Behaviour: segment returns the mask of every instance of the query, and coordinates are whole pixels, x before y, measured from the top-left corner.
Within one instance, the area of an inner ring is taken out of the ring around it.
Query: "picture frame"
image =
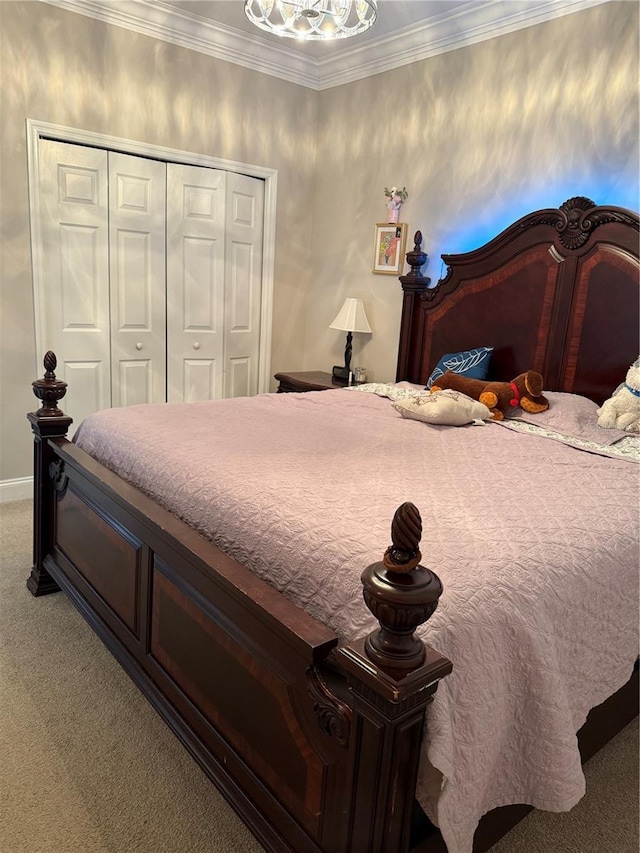
[[[376,223],[375,228],[373,274],[400,275],[405,261],[405,250],[407,227],[407,223]]]

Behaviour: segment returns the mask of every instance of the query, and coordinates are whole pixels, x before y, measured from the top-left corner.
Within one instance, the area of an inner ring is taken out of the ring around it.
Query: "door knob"
[[[196,351],[197,350],[200,348],[200,343],[198,342],[194,342],[193,347]]]
[[[139,341],[136,345],[136,348],[137,350],[141,350],[143,348],[143,344],[140,342]]]

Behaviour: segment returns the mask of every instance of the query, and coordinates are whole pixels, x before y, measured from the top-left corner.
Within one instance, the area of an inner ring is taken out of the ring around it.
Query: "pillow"
[[[492,417],[490,410],[483,404],[459,392],[448,389],[436,392],[430,395],[418,396],[394,402],[393,407],[405,418],[417,420],[427,423],[442,425],[459,426],[473,422],[477,423]]]
[[[439,360],[432,372],[425,387],[429,390],[435,381],[448,370],[472,378],[484,380],[487,376],[490,362],[494,347],[481,347],[466,351],[445,354]]]
[[[630,434],[622,430],[603,428],[597,425],[598,404],[583,396],[561,392],[544,392],[549,401],[549,408],[545,411],[535,414],[530,414],[522,410],[517,410],[507,419],[512,420],[518,420],[568,436],[605,445],[611,445]]]
[[[424,392],[425,386],[421,384],[416,384],[406,381],[402,381],[394,383],[394,387],[403,390],[415,391]]]

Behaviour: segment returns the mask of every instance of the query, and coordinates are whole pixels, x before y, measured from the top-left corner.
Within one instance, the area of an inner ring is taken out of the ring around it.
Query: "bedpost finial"
[[[412,503],[406,502],[397,509],[391,527],[393,544],[386,550],[382,562],[370,565],[362,574],[363,594],[366,605],[379,622],[380,627],[372,632],[365,640],[365,650],[368,657],[377,664],[387,669],[404,671],[413,670],[424,662],[426,654],[424,643],[414,633],[415,629],[430,618],[437,607],[442,590],[442,584],[436,574],[419,564],[421,557],[419,544],[422,533],[422,524],[419,511]]]
[[[402,574],[410,571],[417,567],[421,559],[421,553],[419,549],[419,545],[422,534],[422,521],[419,511],[415,505],[409,502],[404,502],[395,512],[391,527],[391,534],[392,544],[385,553],[383,559],[384,565],[391,571]]]
[[[420,272],[421,267],[426,263],[428,256],[421,248],[423,237],[422,233],[418,229],[414,236],[414,249],[406,254],[406,260],[411,268],[410,272],[401,278],[411,280],[424,278]]]
[[[43,403],[36,413],[37,418],[64,417],[64,413],[58,408],[57,403],[66,395],[67,383],[56,378],[55,371],[57,364],[57,359],[53,351],[47,351],[44,357],[43,362],[45,369],[45,375],[43,379],[35,380],[32,384],[34,395]]]
[[[45,379],[55,379],[55,370],[57,366],[57,359],[53,351],[47,351],[44,356],[43,362],[45,369]]]

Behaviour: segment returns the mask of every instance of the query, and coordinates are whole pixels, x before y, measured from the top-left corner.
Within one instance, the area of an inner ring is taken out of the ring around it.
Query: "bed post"
[[[426,708],[436,691],[439,680],[452,670],[451,662],[423,643],[413,632],[434,613],[443,586],[436,574],[419,565],[421,555],[418,547],[422,531],[421,515],[412,503],[404,503],[395,513],[391,530],[393,543],[384,554],[383,561],[369,566],[362,574],[365,601],[380,626],[367,637],[338,650],[337,655],[346,674],[353,701],[351,748],[352,799],[348,849],[376,853],[400,853],[409,849],[411,823]]]
[[[417,376],[420,369],[421,344],[424,331],[424,314],[419,309],[420,302],[415,297],[423,298],[431,283],[431,279],[420,272],[429,257],[421,248],[423,238],[421,231],[416,231],[414,238],[414,249],[406,254],[406,260],[411,268],[409,273],[400,277],[403,293],[403,301],[396,376],[396,381],[408,380],[418,382]]]
[[[45,377],[32,383],[34,393],[42,404],[38,410],[27,415],[34,434],[34,503],[33,566],[26,585],[34,596],[47,594],[58,591],[59,587],[44,566],[44,560],[51,546],[51,537],[55,508],[55,493],[49,468],[53,460],[53,454],[48,443],[49,438],[65,438],[72,420],[57,407],[58,402],[66,393],[67,383],[57,379],[54,372],[57,365],[57,360],[54,352],[48,351],[44,357]]]

